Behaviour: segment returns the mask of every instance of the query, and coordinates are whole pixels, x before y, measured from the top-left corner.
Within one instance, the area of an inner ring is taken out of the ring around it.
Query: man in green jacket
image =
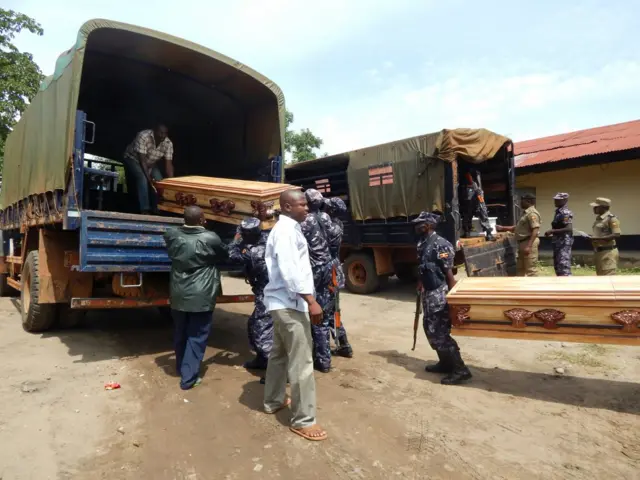
[[[184,213],[185,225],[168,230],[164,236],[170,258],[172,262],[170,278],[170,304],[175,326],[174,342],[176,357],[176,368],[181,377],[180,388],[186,390],[198,385],[201,381],[199,373],[211,328],[213,312],[220,287],[220,274],[215,264],[227,257],[227,248],[216,233],[204,229],[206,221],[202,209],[196,206],[187,206]]]

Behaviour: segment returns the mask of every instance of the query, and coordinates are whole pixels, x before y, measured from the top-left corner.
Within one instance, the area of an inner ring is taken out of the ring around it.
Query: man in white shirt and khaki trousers
[[[264,405],[265,413],[274,414],[290,405],[292,413],[290,430],[308,440],[315,441],[326,440],[327,434],[316,422],[316,389],[313,369],[311,323],[318,324],[322,322],[322,310],[314,297],[314,285],[307,244],[299,223],[307,217],[308,209],[304,194],[298,190],[287,190],[280,197],[281,216],[268,237],[265,255],[265,260],[270,280],[264,290],[264,303],[274,322],[274,337],[266,374]],[[286,397],[287,377],[291,386],[291,400]]]

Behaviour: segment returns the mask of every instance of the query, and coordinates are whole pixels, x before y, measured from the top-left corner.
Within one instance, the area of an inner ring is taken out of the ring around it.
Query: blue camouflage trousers
[[[271,316],[266,309],[264,302],[264,294],[262,290],[258,292],[254,291],[255,299],[254,310],[248,320],[248,336],[250,345],[257,355],[268,360],[273,344],[273,321]]]
[[[459,350],[458,344],[451,336],[451,323],[449,317],[449,309],[446,300],[446,295],[448,291],[447,285],[444,285],[433,291],[424,291],[422,301],[424,315],[423,320],[423,327],[429,343],[432,349],[436,351],[453,353]]]
[[[331,367],[330,332],[330,325],[332,325],[334,315],[335,301],[329,288],[331,282],[332,262],[313,268],[313,272],[316,300],[323,310],[323,319],[320,325],[312,325],[313,351],[314,364],[318,367],[326,369]]]
[[[553,253],[554,269],[557,276],[571,276],[572,251],[573,237],[569,237],[553,239]]]
[[[345,341],[341,339],[346,339],[346,331],[342,322],[336,331],[335,324],[335,309],[336,291],[330,291],[330,301],[333,307],[333,312],[329,320],[330,331],[332,336],[336,342],[337,346],[341,346]],[[345,279],[343,270],[339,259],[336,258],[332,260],[332,268],[336,269],[338,288],[340,289],[345,287]]]

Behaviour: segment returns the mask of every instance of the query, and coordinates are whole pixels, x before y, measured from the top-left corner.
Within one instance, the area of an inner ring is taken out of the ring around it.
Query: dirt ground
[[[342,311],[356,355],[352,360],[337,358],[332,373],[317,376],[319,412],[317,417],[332,437],[315,445],[288,432],[286,410],[273,417],[260,412],[263,389],[256,376],[241,368],[249,355],[245,328],[249,305],[220,306],[215,315],[215,324],[206,355],[204,383],[186,394],[180,390],[172,367],[171,326],[153,311],[95,313],[86,329],[33,335],[22,332],[14,300],[0,299],[0,353],[3,363],[0,387],[0,479],[84,479],[225,480],[258,478],[277,479],[637,479],[640,465],[640,348],[463,338],[457,337],[474,377],[471,384],[454,387],[440,386],[438,376],[424,373],[424,365],[435,358],[421,331],[416,352],[411,352],[413,303],[411,288],[395,283],[379,295],[367,297],[342,294]],[[242,280],[230,278],[225,279],[225,293],[241,293],[247,290]],[[121,382],[121,390],[104,391],[105,382]],[[565,375],[554,374],[555,367],[564,367]]]

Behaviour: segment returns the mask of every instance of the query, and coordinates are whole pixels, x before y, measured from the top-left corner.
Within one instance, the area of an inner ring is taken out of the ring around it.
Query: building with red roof
[[[574,212],[574,228],[591,234],[594,217],[590,204],[596,197],[610,198],[612,202],[611,211],[620,218],[623,237],[619,242],[621,250],[638,250],[640,246],[640,209],[638,200],[640,196],[640,120],[628,122],[519,142],[515,143],[516,184],[519,193],[535,193],[543,222],[542,232],[549,228],[555,210],[552,197],[557,191],[570,193],[569,208]],[[588,242],[578,238],[573,248],[589,249]]]

